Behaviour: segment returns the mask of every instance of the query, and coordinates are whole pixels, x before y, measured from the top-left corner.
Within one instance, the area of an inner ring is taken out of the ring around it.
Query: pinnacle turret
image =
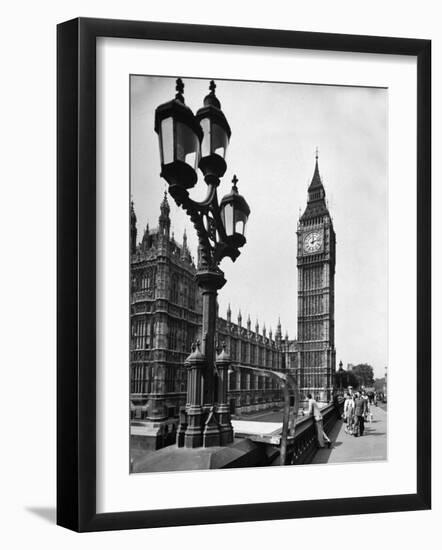
[[[227,322],[231,323],[231,312],[232,314],[231,310],[230,303],[228,304],[227,313]]]
[[[167,198],[167,192],[165,192],[163,200],[160,206],[160,212],[159,223],[160,233],[168,236],[170,231],[170,207]]]
[[[130,246],[131,254],[134,254],[136,251],[137,230],[136,223],[137,225],[137,220],[136,215],[134,209],[134,204],[132,200],[131,199],[130,210]]]

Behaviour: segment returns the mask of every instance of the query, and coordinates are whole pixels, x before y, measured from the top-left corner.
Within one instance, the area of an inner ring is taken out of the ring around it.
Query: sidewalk
[[[346,434],[344,429],[344,425],[342,421],[338,421],[331,432],[328,435],[332,441],[332,445],[330,449],[326,448],[318,450],[311,464],[338,463],[368,461],[378,461],[387,459],[387,413],[379,407],[372,406],[373,419],[373,423],[366,422],[365,427],[364,436],[360,437],[356,437]]]

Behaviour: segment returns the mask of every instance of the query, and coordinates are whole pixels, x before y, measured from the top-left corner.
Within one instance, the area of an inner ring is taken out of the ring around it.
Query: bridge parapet
[[[313,417],[305,417],[297,420],[295,435],[291,442],[289,439],[288,446],[292,464],[306,464],[311,462],[317,450],[317,439],[315,423]],[[343,406],[343,400],[329,405],[320,410],[323,416],[323,426],[327,434],[330,431],[342,414]]]
[[[317,438],[315,422],[312,416],[297,417],[295,432],[294,436],[290,434],[287,439],[287,459],[286,464],[307,464],[311,462],[317,450]],[[240,433],[235,429],[235,437],[244,437],[271,448],[266,455],[272,458],[271,465],[280,465],[280,455],[279,450],[281,443],[281,436],[282,428],[275,429],[275,425],[269,425],[269,428],[274,428],[261,433],[253,433],[250,429]],[[335,403],[325,406],[321,411],[323,418],[323,425],[326,432],[330,432],[337,420],[341,417],[343,408],[343,400],[339,399]]]

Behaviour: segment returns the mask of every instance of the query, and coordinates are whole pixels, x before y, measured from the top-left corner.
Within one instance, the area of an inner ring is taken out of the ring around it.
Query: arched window
[[[170,299],[173,303],[178,304],[179,298],[179,279],[177,274],[173,274],[172,277],[171,282],[170,295]]]

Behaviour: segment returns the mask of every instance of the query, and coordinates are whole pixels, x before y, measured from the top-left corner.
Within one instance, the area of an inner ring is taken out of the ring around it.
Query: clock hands
[[[310,251],[317,250],[321,246],[322,240],[321,236],[315,233],[314,233],[307,236],[305,242],[306,249]]]

